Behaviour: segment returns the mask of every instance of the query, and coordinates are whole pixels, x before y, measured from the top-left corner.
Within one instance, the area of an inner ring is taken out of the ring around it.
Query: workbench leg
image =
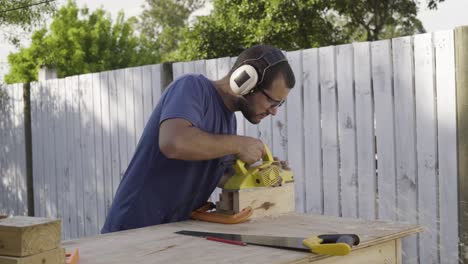
[[[397,239],[395,240],[396,246],[395,244],[396,250],[395,250],[396,252],[396,264],[402,264],[402,254],[401,243],[401,239]]]

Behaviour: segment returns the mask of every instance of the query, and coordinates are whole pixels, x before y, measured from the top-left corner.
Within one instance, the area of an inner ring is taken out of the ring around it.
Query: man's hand
[[[254,163],[262,158],[266,153],[265,149],[264,144],[260,139],[252,138],[254,137],[243,136],[239,136],[238,145],[238,149],[237,158],[238,158],[246,163],[250,165],[250,164]]]
[[[278,157],[274,157],[274,161],[279,162],[280,166],[283,170],[291,170],[291,168],[289,166],[288,161],[280,161]]]

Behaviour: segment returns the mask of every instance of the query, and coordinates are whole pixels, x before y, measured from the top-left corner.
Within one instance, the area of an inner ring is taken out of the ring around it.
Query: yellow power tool
[[[239,159],[236,160],[234,165],[235,173],[224,185],[222,190],[232,191],[249,188],[264,187],[272,187],[281,186],[282,184],[295,181],[294,179],[292,171],[283,169],[279,161],[275,161],[268,146],[265,145],[266,154],[263,158],[261,164],[257,166],[251,166],[247,169],[245,162]],[[204,221],[228,224],[235,224],[243,222],[253,214],[253,209],[249,206],[234,215],[229,215],[210,210],[217,208],[212,202],[207,202],[204,206],[192,212],[191,218]]]
[[[263,158],[262,162],[260,165],[247,168],[245,162],[239,159],[237,159],[234,165],[235,173],[226,183],[223,188],[227,190],[235,190],[258,187],[273,187],[280,186],[285,183],[294,181],[293,171],[283,169],[279,161],[275,161],[268,146],[265,145],[266,154]]]

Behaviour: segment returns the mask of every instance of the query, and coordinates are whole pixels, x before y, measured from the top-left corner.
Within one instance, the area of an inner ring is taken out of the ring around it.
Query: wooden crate
[[[52,219],[33,217],[16,216],[0,219],[0,255],[2,256],[23,257],[32,255],[58,248],[61,240],[61,221],[56,219]]]

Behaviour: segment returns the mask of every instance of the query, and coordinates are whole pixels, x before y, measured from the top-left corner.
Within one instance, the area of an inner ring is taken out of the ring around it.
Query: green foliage
[[[28,32],[32,30],[43,22],[52,14],[56,11],[56,1],[35,5],[39,1],[31,0],[14,1],[8,0],[0,0],[0,27],[4,29],[10,28],[10,32],[3,31],[5,37],[12,43],[19,46],[19,33]]]
[[[373,0],[329,0],[330,8],[337,11],[341,18],[346,24],[345,28],[347,32],[354,33],[352,41],[364,41],[362,40],[372,41],[420,33],[424,33],[424,29],[421,22],[417,18],[417,4],[412,0],[381,0],[377,1]]]
[[[308,0],[214,0],[214,9],[210,15],[199,18],[193,27],[185,29],[182,34],[181,42],[174,56],[175,60],[195,60],[237,55],[247,47],[260,43],[266,43],[274,45],[284,50],[293,50],[345,43],[356,41],[383,39],[424,32],[422,24],[417,18],[417,4],[411,0],[332,0],[328,1]],[[430,0],[431,4],[436,4],[439,0]]]
[[[139,18],[139,29],[153,50],[158,50],[161,55],[163,61],[171,61],[174,57],[174,51],[178,48],[179,42],[183,37],[182,32],[188,25],[188,21],[190,14],[201,7],[205,4],[205,0],[146,0],[146,4],[142,13]]]
[[[327,20],[325,14],[327,7],[322,1],[310,0],[260,0],[256,1],[240,0],[214,0],[214,9],[210,15],[199,19],[193,28],[186,30],[177,54],[177,60],[191,60],[195,59],[237,55],[242,50],[249,46],[260,43],[269,43],[285,50],[298,49],[306,47],[316,47],[329,44],[336,44],[345,42],[349,39],[333,26],[333,23]]]
[[[32,42],[29,47],[20,49],[19,53],[9,54],[8,59],[11,67],[10,73],[5,76],[6,83],[36,81],[38,69],[41,65],[56,67],[59,77],[116,69],[154,63],[159,60],[158,54],[149,48],[150,42],[146,39],[135,36],[134,30],[136,19],[132,18],[125,20],[123,12],[119,14],[114,25],[109,15],[102,8],[90,13],[87,8],[79,9],[74,2],[68,2],[68,4],[60,9],[55,16],[49,30],[44,28],[35,32],[32,37]]]

